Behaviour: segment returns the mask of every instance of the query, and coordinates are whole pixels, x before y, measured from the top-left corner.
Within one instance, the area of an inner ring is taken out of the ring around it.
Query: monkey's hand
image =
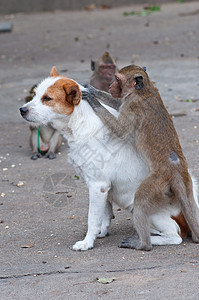
[[[87,89],[88,92],[94,95],[98,94],[99,90],[93,87],[93,86],[88,83],[85,83],[81,85],[83,86],[83,87]]]
[[[106,112],[106,110],[96,98],[95,96],[86,91],[82,91],[82,99],[87,100],[87,101],[96,113],[97,113],[96,109],[100,107],[103,111],[103,108]]]
[[[125,121],[121,123],[118,119],[105,108],[99,101],[100,100],[101,102],[101,97],[99,100],[94,96],[93,95],[88,93],[84,93],[83,97],[84,97],[95,112],[97,116],[101,119],[105,126],[116,136],[124,140],[126,140],[127,139],[129,135],[127,130],[125,129],[129,126],[128,122],[128,118],[125,118]]]
[[[121,105],[121,99],[117,98],[113,98],[109,93],[99,90],[88,84],[87,83],[84,87],[87,89],[85,90],[83,90],[82,93],[82,99],[86,100],[90,103],[88,99],[88,94],[93,99],[97,98],[103,103],[117,110],[119,110],[119,108]]]
[[[90,95],[89,91],[87,90],[83,90],[82,92],[81,90],[82,98],[83,100],[87,100],[87,99]]]

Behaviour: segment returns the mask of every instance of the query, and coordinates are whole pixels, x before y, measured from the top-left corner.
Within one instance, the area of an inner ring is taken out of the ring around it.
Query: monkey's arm
[[[129,121],[129,117],[124,115],[121,111],[118,119],[109,112],[96,98],[96,97],[91,94],[86,94],[86,99],[97,115],[111,132],[118,137],[123,139],[123,140],[130,137],[130,135],[132,139],[132,130],[130,130],[131,124]]]
[[[122,103],[120,98],[114,98],[108,93],[97,89],[92,86],[93,85],[85,84],[87,85],[83,85],[87,88],[87,91],[82,91],[82,99],[86,99],[87,101],[87,95],[88,93],[92,95],[92,96],[97,98],[106,105],[107,105],[117,110],[118,111],[121,104]]]

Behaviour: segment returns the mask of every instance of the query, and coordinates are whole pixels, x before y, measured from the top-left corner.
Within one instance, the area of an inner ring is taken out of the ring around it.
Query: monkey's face
[[[115,76],[115,78],[113,82],[110,86],[109,91],[111,93],[112,97],[117,98],[122,98],[123,95],[122,94],[123,82],[125,78],[118,73],[116,73]]]
[[[19,109],[23,118],[30,122],[34,122],[45,125],[72,113],[75,105],[78,105],[81,99],[81,92],[78,84],[74,81],[63,76],[52,76],[44,80],[38,87],[35,95],[32,101],[26,104]]]
[[[114,79],[114,75],[116,70],[116,66],[113,64],[101,64],[98,69],[99,71],[99,75],[102,79],[108,83],[111,83]]]
[[[139,92],[143,93],[146,87],[148,88],[150,85],[150,81],[147,74],[143,68],[133,65],[130,66],[122,68],[119,72],[115,74],[115,79],[113,83],[111,85],[109,89],[110,92],[113,97],[122,98],[130,94],[135,94]]]

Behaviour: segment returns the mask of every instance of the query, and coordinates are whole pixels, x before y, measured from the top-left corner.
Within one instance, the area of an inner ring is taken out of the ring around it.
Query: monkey
[[[179,139],[172,120],[162,101],[160,94],[144,69],[135,65],[131,65],[121,69],[115,76],[115,80],[110,87],[111,96],[91,87],[87,87],[88,92],[83,92],[83,99],[86,99],[95,112],[109,130],[120,139],[127,141],[133,146],[149,167],[149,174],[140,184],[134,196],[134,205],[132,210],[134,227],[137,234],[122,241],[121,247],[131,248],[145,250],[151,250],[152,246],[150,235],[150,217],[161,211],[166,207],[174,206],[186,221],[192,233],[192,238],[194,242],[199,242],[199,206],[195,188],[193,190],[193,185],[186,160],[183,154]],[[120,98],[122,103],[119,107],[118,119],[108,112],[101,104],[98,99],[103,102],[103,99],[107,97],[106,102],[114,103],[110,96]]]
[[[91,60],[91,70],[94,71],[90,79],[90,84],[98,89],[108,92],[110,84],[111,84],[114,79],[114,75],[117,70],[117,68],[116,64],[114,60],[110,55],[109,52],[105,52],[104,54],[95,61]]]
[[[32,152],[31,158],[32,160],[36,160],[44,155],[45,158],[54,159],[56,158],[56,153],[61,145],[62,141],[62,137],[59,132],[55,129],[49,124],[50,125],[44,126],[45,125],[37,126],[29,125],[30,130],[30,134],[29,143],[33,153]],[[25,97],[25,99],[26,103],[32,100],[35,94],[35,93],[37,86],[36,84],[29,90],[29,95]]]

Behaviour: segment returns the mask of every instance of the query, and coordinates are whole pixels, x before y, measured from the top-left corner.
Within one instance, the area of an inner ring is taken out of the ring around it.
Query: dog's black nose
[[[24,116],[28,111],[29,110],[25,107],[21,107],[20,110],[21,115]]]

